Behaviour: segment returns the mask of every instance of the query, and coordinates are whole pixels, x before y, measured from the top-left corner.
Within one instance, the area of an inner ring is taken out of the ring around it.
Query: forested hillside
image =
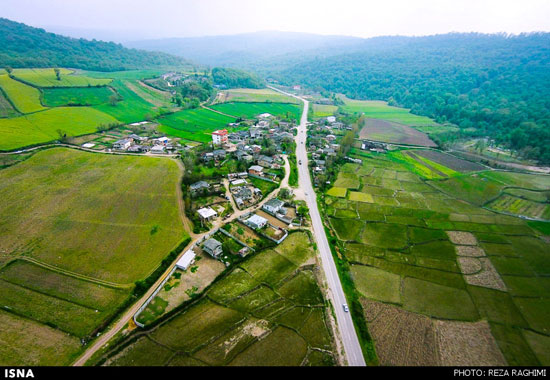
[[[449,121],[460,126],[463,134],[488,135],[500,143],[522,152],[525,157],[537,159],[546,164],[550,163],[550,33],[537,33],[514,36],[473,34],[451,34],[427,37],[383,37],[366,40],[361,51],[342,55],[296,63],[278,72],[272,72],[278,79],[287,84],[301,83],[314,88],[343,93],[352,98],[388,100],[392,104],[411,108],[413,113],[429,116],[441,122]]]
[[[175,66],[188,64],[183,58],[172,56],[166,53],[150,52],[124,48],[123,45],[93,40],[77,39],[61,36],[6,19],[0,17],[0,67],[10,66],[15,68],[30,67],[68,67],[99,71],[112,71],[132,69],[138,69],[163,66]]]
[[[222,85],[228,88],[260,88],[265,87],[265,81],[255,74],[240,70],[236,69],[226,68],[221,68],[217,67],[212,70],[212,78],[215,84]]]

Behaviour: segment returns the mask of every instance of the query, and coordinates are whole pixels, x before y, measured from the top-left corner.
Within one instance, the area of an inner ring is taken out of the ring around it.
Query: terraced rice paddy
[[[337,180],[348,193],[340,198],[330,191],[325,195],[325,211],[342,248],[341,253],[350,266],[350,275],[362,299],[366,318],[381,364],[394,365],[535,365],[549,361],[548,351],[543,350],[550,329],[548,314],[550,282],[545,278],[550,272],[547,262],[550,243],[539,236],[541,229],[533,230],[525,220],[496,213],[463,201],[482,196],[484,189],[493,191],[482,198],[493,199],[507,186],[546,186],[547,177],[503,172],[486,172],[470,175],[455,174],[452,178],[428,181],[418,175],[408,163],[396,160],[395,152],[379,155],[362,152],[363,165],[347,163],[342,167]],[[465,164],[448,160],[450,171],[472,169]],[[444,185],[445,193],[439,190],[440,184],[455,181],[463,186]],[[520,191],[523,196],[537,197],[539,193]],[[442,166],[447,158],[430,156]],[[519,196],[518,190],[510,189],[510,196]],[[357,193],[371,196],[362,200]],[[350,191],[344,186],[354,186],[357,190]],[[359,181],[358,187],[351,179]]]
[[[327,325],[325,303],[314,273],[310,268],[302,266],[314,256],[308,236],[300,231],[292,234],[280,245],[273,249],[260,252],[229,271],[228,275],[212,285],[205,295],[179,313],[146,331],[145,335],[128,338],[120,352],[116,349],[106,355],[106,365],[265,365],[335,365],[334,349],[330,329]]]

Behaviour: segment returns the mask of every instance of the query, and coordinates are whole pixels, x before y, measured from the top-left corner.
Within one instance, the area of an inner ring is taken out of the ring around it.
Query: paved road
[[[347,302],[341,285],[334,260],[330,249],[316,201],[316,195],[313,189],[308,168],[308,160],[306,148],[307,122],[307,118],[309,103],[307,100],[279,90],[275,88],[271,88],[277,91],[296,98],[300,100],[304,103],[304,109],[296,138],[297,150],[296,152],[298,163],[301,159],[301,165],[298,165],[299,177],[299,186],[304,190],[307,204],[309,208],[315,237],[320,254],[322,266],[324,270],[329,290],[329,296],[334,306],[337,322],[349,366],[364,366],[366,365],[350,313],[344,311],[342,305]]]

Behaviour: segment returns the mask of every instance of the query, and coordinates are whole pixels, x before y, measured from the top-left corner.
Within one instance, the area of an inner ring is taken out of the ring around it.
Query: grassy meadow
[[[267,88],[263,89],[250,89],[243,88],[239,89],[233,89],[222,91],[218,98],[219,101],[224,102],[247,102],[262,103],[266,102],[277,103],[289,103],[298,104],[301,102],[295,98],[291,97]]]
[[[75,75],[74,71],[63,68],[60,69],[60,80],[57,79],[55,72],[53,68],[45,68],[43,69],[17,69],[13,70],[12,75],[21,80],[28,83],[33,86],[42,88],[59,87],[77,87],[100,86],[108,85],[111,81],[111,79],[101,79],[93,78],[83,75]]]
[[[11,78],[6,74],[4,75],[0,75],[0,87],[2,90],[11,101],[15,108],[22,113],[30,113],[45,110],[46,108],[40,103],[40,91],[33,87],[27,85]]]

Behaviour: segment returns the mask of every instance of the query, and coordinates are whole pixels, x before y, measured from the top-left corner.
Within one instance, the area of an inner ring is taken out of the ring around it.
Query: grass
[[[242,103],[233,102],[229,103],[226,103],[215,105],[211,107],[213,109],[235,117],[243,117],[247,119],[252,119],[263,113],[269,113],[277,117],[291,119],[295,121],[298,121],[301,115],[301,106],[293,104],[281,103]]]
[[[458,289],[435,284],[431,282],[410,278],[405,278],[403,288],[403,306],[406,310],[438,318],[468,321],[473,321],[478,320],[479,315],[469,295],[466,291]]]
[[[108,85],[111,81],[111,79],[99,79],[93,78],[83,75],[77,75],[72,71],[68,69],[60,68],[61,80],[57,80],[55,72],[53,68],[47,69],[15,69],[12,74],[17,78],[30,84],[37,87],[43,87],[47,88],[52,87],[76,87],[99,86]]]
[[[333,187],[327,191],[326,194],[332,196],[343,198],[346,198],[347,192],[347,188],[339,187]]]
[[[400,292],[401,280],[401,276],[381,270],[377,268],[358,265],[352,265],[351,270],[352,275],[358,291],[362,293],[365,297],[385,302],[401,304],[401,296]]]
[[[158,120],[162,125],[158,129],[169,135],[183,138],[194,141],[204,142],[208,142],[212,141],[211,133],[215,130],[225,128],[227,124],[235,121],[234,118],[219,114],[203,108],[199,108],[180,111],[163,117]]]
[[[144,121],[149,116],[154,116],[154,105],[143,99],[125,85],[123,81],[119,79],[115,79],[110,85],[117,93],[121,100],[116,105],[106,104],[101,104],[93,107],[96,109],[115,118],[121,122],[128,123]]]
[[[40,91],[37,89],[20,82],[11,78],[6,74],[4,75],[0,75],[0,87],[5,94],[17,110],[22,113],[30,113],[45,110],[46,108],[40,103]]]
[[[67,88],[55,88],[43,90],[43,99],[45,104],[50,107],[54,107],[70,105],[91,106],[106,103],[109,101],[109,97],[113,95],[114,92],[108,87],[87,87],[83,88],[73,87]]]
[[[336,106],[330,105],[312,104],[313,110],[313,117],[316,118],[321,118],[331,116],[337,111],[338,107]]]
[[[0,91],[0,118],[13,117],[17,116],[18,114],[17,110],[15,110],[2,91]]]
[[[59,107],[10,119],[0,119],[0,133],[3,137],[0,141],[0,150],[11,150],[30,145],[43,143],[60,139],[59,131],[69,136],[73,136],[95,132],[100,125],[105,125],[117,123],[117,120],[103,113],[91,108],[85,107]]]
[[[0,331],[0,339],[3,343],[0,347],[0,356],[2,365],[19,366],[70,365],[81,350],[81,344],[78,338],[67,334],[59,330],[13,314],[0,309],[0,322],[3,327]]]
[[[364,113],[366,117],[391,121],[401,123],[410,126],[436,126],[439,125],[429,118],[427,117],[411,114],[408,109],[389,106],[386,102],[380,101],[368,101],[345,99],[344,111],[351,113]]]
[[[61,268],[105,280],[121,283],[131,283],[148,275],[185,235],[178,212],[176,191],[179,175],[176,163],[166,159],[96,154],[61,148],[56,148],[39,152],[25,161],[0,171],[0,195],[3,200],[0,206],[0,228],[4,231],[0,248],[9,255],[16,255],[24,248],[25,254]],[[149,234],[153,225],[159,225],[157,234]],[[129,257],[133,265],[128,266]]]
[[[267,88],[263,89],[251,89],[243,88],[241,89],[233,89],[222,91],[225,96],[222,102],[244,102],[263,103],[261,102],[270,103],[288,103],[299,104],[299,100]]]

